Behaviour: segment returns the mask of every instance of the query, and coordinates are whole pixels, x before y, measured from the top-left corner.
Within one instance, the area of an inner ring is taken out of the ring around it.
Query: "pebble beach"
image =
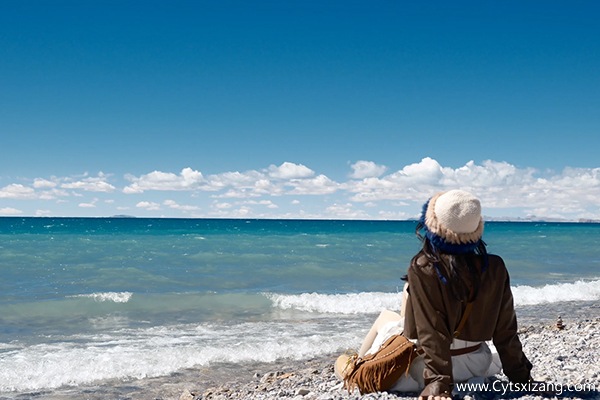
[[[203,400],[244,400],[248,399],[267,400],[285,399],[304,400],[414,399],[418,393],[375,393],[361,396],[358,392],[348,393],[334,375],[333,365],[338,353],[301,361],[280,361],[273,363],[235,364],[223,364],[210,367],[188,369],[166,377],[140,379],[127,382],[104,382],[99,386],[78,387],[46,393],[40,392],[19,395],[10,399],[74,400],[79,399],[97,400],[104,399]],[[535,379],[546,386],[538,386],[539,391],[534,393],[511,389],[505,376],[500,374],[485,381],[494,389],[487,392],[457,392],[454,397],[465,399],[526,399],[537,400],[545,398],[578,399],[600,399],[600,318],[573,320],[563,318],[565,327],[559,330],[556,325],[538,324],[522,326],[518,332],[526,354],[535,367],[532,372]]]
[[[534,365],[533,376],[538,382],[536,393],[528,393],[511,387],[503,373],[488,380],[491,390],[487,392],[456,392],[455,397],[467,399],[494,399],[507,398],[536,399],[547,398],[600,399],[600,324],[600,317],[593,320],[570,321],[562,330],[553,325],[532,325],[520,328],[519,334],[527,356]],[[203,387],[202,383],[192,384],[180,394],[179,400],[228,399],[260,399],[264,400],[287,399],[301,400],[414,399],[419,393],[380,393],[361,395],[356,390],[353,394],[347,392],[333,374],[333,363],[337,355],[333,355],[295,364],[283,365],[278,369],[265,372],[258,370],[250,381],[235,381],[211,387]]]

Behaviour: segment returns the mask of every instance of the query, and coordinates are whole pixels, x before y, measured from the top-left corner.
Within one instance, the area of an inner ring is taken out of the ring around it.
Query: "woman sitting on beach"
[[[532,366],[524,354],[517,333],[517,323],[508,273],[501,257],[487,253],[482,239],[483,225],[479,200],[469,193],[461,190],[453,190],[435,195],[424,205],[422,215],[417,226],[417,234],[423,243],[422,249],[411,260],[403,297],[401,315],[387,310],[381,313],[364,340],[358,355],[374,353],[391,335],[402,333],[417,344],[421,355],[412,362],[408,374],[400,378],[389,391],[412,392],[421,391],[419,399],[450,399],[454,382],[466,381],[474,377],[484,377],[500,373],[500,367],[512,382],[525,383],[531,380],[530,373]],[[495,360],[486,342],[492,339],[501,362]],[[343,377],[343,360],[339,359],[335,370]]]

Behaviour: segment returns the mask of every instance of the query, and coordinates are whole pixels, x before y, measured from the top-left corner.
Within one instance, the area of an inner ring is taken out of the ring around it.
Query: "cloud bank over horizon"
[[[396,170],[369,160],[360,160],[350,164],[345,179],[335,180],[300,163],[288,162],[248,171],[228,171],[208,175],[187,165],[178,172],[154,170],[141,175],[98,172],[95,176],[86,173],[78,176],[21,178],[6,182],[0,177],[0,216],[107,216],[122,214],[143,217],[240,218],[408,219],[416,217],[425,201],[436,192],[458,188],[474,192],[481,200],[485,215],[492,217],[559,219],[569,220],[600,219],[600,168],[565,168],[561,171],[540,171],[530,167],[521,168],[504,161],[485,160],[480,165],[471,160],[457,168],[442,166],[434,159],[427,157]]]

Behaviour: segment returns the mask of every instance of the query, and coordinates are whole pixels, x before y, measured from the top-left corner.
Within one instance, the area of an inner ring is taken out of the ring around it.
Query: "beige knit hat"
[[[482,238],[484,222],[481,215],[481,208],[480,201],[470,193],[463,190],[451,190],[446,192],[442,192],[435,195],[428,202],[424,217],[424,222],[427,230],[432,234],[437,236],[447,243],[458,245],[478,242]]]

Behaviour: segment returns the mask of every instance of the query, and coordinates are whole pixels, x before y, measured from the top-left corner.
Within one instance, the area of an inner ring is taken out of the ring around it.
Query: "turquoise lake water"
[[[420,245],[414,233],[415,221],[208,220],[202,219],[69,218],[0,218],[0,393],[11,394],[101,381],[167,375],[181,369],[218,362],[273,361],[284,357],[298,359],[356,346],[381,308],[399,308],[402,275]],[[600,295],[600,224],[534,223],[487,222],[484,235],[490,253],[502,255],[509,270],[519,319],[528,320],[551,318],[564,307],[583,313],[595,312]]]

